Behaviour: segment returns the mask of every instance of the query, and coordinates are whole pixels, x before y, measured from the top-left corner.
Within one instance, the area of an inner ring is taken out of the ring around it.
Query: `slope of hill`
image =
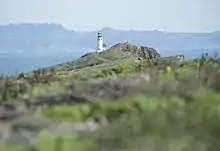
[[[168,151],[188,151],[192,150],[197,151],[217,151],[220,149],[219,142],[219,120],[220,88],[220,59],[218,55],[214,58],[208,56],[186,61],[180,56],[161,57],[159,53],[154,49],[149,47],[141,47],[127,43],[122,43],[113,46],[111,49],[104,51],[100,54],[94,53],[87,54],[74,61],[13,76],[9,77],[1,77],[0,82],[0,150],[15,151],[88,151],[112,150],[117,151],[149,150]]]
[[[71,62],[63,63],[60,66],[64,67],[66,69],[71,70],[85,67],[90,66],[96,65],[104,63],[126,59],[152,59],[160,57],[160,55],[155,49],[145,46],[141,46],[139,47],[130,43],[126,42],[127,43],[121,43],[114,45],[110,48],[100,53],[92,52],[94,53],[87,53],[79,58]],[[56,65],[57,69],[59,65]]]
[[[30,24],[23,23],[19,24],[0,25],[0,57],[3,58],[4,62],[0,59],[0,74],[11,74],[24,71],[29,71],[35,68],[51,65],[77,58],[86,53],[95,51],[96,47],[96,41],[97,31],[85,32],[79,32],[65,29],[63,26],[56,24]],[[125,41],[138,45],[146,45],[154,48],[159,51],[161,55],[166,56],[178,53],[185,54],[186,58],[192,58],[199,57],[203,53],[207,52],[212,55],[215,52],[220,52],[220,45],[219,41],[220,37],[220,32],[200,33],[171,33],[159,31],[134,31],[136,30],[124,31],[116,30],[109,28],[103,28],[101,30],[104,36],[104,41],[108,48],[118,42],[124,43]],[[32,62],[28,61],[31,57]],[[4,67],[8,65],[8,69]],[[45,59],[46,56],[49,59]]]

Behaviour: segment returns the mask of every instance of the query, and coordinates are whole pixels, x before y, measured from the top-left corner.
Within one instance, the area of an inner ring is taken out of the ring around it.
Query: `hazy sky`
[[[68,29],[81,30],[96,30],[105,27],[111,27],[117,29],[123,29],[150,30],[155,29],[159,30],[172,31],[192,32],[207,31],[220,30],[220,0],[0,0],[0,24],[6,24],[10,22],[14,23],[25,22],[52,22],[61,24]]]

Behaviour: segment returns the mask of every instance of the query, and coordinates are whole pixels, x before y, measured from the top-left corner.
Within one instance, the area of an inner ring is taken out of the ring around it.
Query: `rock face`
[[[131,44],[127,42],[123,43],[120,43],[113,46],[108,50],[106,51],[116,50],[120,51],[119,52],[122,56],[122,58],[137,57],[135,58],[142,59],[152,59],[157,58],[161,56],[157,51],[157,50],[154,49],[150,47],[144,46],[138,46]]]

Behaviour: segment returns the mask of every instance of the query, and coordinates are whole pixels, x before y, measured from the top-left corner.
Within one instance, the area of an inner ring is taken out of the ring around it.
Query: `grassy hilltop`
[[[33,71],[34,72],[24,73],[11,77],[0,77],[0,151],[136,151],[220,151],[220,92],[220,56],[210,57],[206,55],[193,60],[185,60],[181,57],[176,55],[164,58],[157,51],[152,48],[141,46],[137,46],[127,43],[120,43],[101,53],[89,53],[73,61]]]

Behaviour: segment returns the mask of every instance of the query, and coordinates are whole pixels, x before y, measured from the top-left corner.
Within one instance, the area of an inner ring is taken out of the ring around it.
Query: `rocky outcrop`
[[[139,46],[131,44],[127,42],[123,43],[119,43],[114,45],[110,48],[106,50],[99,53],[94,52],[90,53],[87,53],[83,55],[79,58],[73,61],[61,64],[54,66],[56,68],[62,68],[64,67],[69,71],[76,69],[84,68],[85,67],[97,65],[111,61],[120,61],[121,59],[134,58],[139,60],[146,59],[152,59],[160,57],[160,54],[154,49],[150,47],[144,46]]]
[[[118,50],[119,52],[122,56],[122,58],[125,58],[134,57],[138,59],[152,59],[157,58],[161,56],[158,52],[158,51],[153,48],[145,46],[139,46],[131,44],[127,42],[123,43],[119,43],[113,46],[109,49],[109,51],[114,50]]]

